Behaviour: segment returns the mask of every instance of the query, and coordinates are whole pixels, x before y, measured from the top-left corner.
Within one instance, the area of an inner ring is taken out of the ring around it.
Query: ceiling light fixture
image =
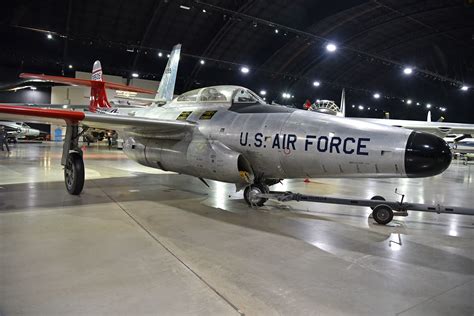
[[[403,71],[405,75],[409,75],[412,74],[413,70],[411,67],[405,67]]]
[[[376,93],[372,96],[376,99],[379,99],[380,98],[380,94],[378,93]]]
[[[245,74],[249,73],[249,68],[245,66],[244,66],[240,68],[240,71]]]
[[[53,37],[51,33],[48,33],[47,35],[47,39],[52,39]]]
[[[139,76],[139,74],[137,73],[132,73],[132,77],[134,78],[138,78]]]
[[[186,10],[190,10],[190,7],[189,6],[181,5],[180,4],[180,8]]]
[[[314,81],[313,84],[313,86],[318,87],[320,86],[320,82],[318,81]]]
[[[465,85],[464,84],[461,88],[462,91],[468,91],[469,89],[469,87]]]
[[[265,90],[261,90],[260,93],[260,95],[266,95],[266,91]]]
[[[337,50],[337,46],[333,43],[328,43],[326,46],[326,50],[330,52],[333,52]]]
[[[413,100],[409,99],[405,102],[410,105],[411,103],[412,105],[412,101]]]
[[[201,65],[204,65],[205,64],[205,60],[201,59],[200,62]]]

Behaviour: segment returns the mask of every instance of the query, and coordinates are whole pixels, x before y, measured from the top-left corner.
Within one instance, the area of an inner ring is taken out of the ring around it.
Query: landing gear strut
[[[269,191],[269,187],[265,184],[261,183],[258,183],[247,186],[244,191],[244,198],[248,205],[251,206],[263,206],[264,204],[268,199],[269,198],[260,197],[257,195],[262,194],[267,194],[271,191]]]
[[[79,138],[85,130],[79,133],[79,129],[77,124],[67,124],[66,135],[63,147],[63,151],[61,163],[64,167],[64,175],[65,185],[68,192],[73,195],[78,195],[82,192],[84,184],[85,175],[82,151],[77,143]]]

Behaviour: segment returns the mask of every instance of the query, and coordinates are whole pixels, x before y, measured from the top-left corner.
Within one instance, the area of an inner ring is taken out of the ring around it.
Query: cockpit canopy
[[[238,86],[223,85],[221,86],[214,86],[197,89],[187,92],[179,96],[176,100],[178,102],[207,102],[225,103],[238,104],[266,104],[257,94],[246,88]]]

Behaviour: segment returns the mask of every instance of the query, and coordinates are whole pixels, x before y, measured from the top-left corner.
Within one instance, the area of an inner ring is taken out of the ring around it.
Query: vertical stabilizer
[[[91,80],[96,81],[103,81],[102,74],[102,69],[101,64],[99,60],[96,60],[93,65],[92,75],[91,76]]]
[[[342,89],[341,99],[340,106],[340,110],[342,117],[345,117],[346,115],[345,98],[345,89]]]
[[[105,84],[103,80],[101,62],[98,60],[94,62],[92,71],[91,80],[92,80],[91,85],[90,102],[89,107],[89,111],[96,112],[98,108],[112,108],[107,98],[105,87]]]
[[[181,44],[176,44],[173,48],[159,85],[159,87],[154,101],[163,102],[170,102],[173,98],[176,79],[179,62],[181,48]]]

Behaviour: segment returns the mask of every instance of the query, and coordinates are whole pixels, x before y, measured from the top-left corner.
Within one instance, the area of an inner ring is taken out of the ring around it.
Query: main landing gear
[[[83,154],[78,144],[78,139],[86,129],[79,133],[79,128],[77,124],[67,124],[66,135],[63,147],[63,151],[61,163],[64,167],[64,175],[65,185],[68,192],[73,195],[79,195],[83,189],[85,177],[85,172],[82,154]]]

